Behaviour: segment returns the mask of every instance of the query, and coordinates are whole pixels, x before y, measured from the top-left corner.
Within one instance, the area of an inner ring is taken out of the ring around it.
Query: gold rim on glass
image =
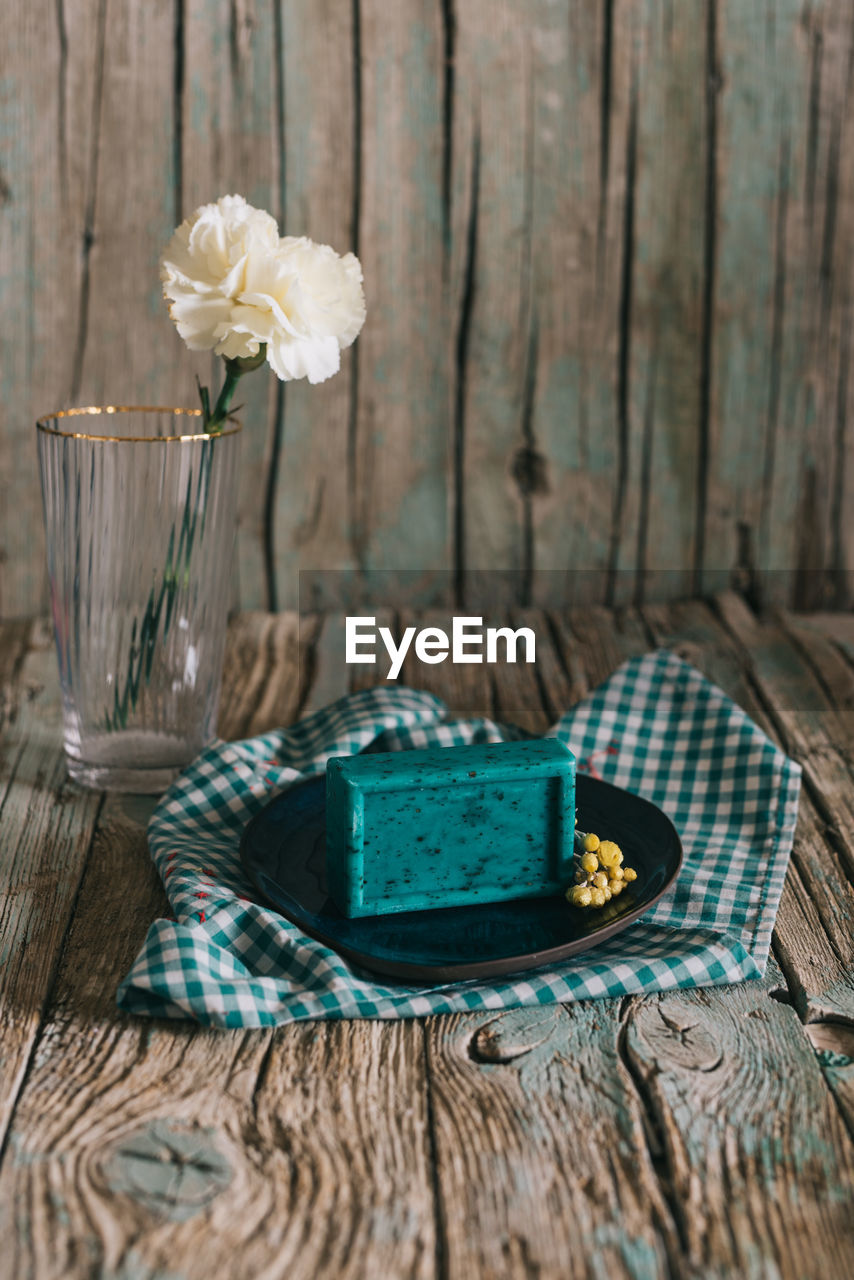
[[[36,423],[37,430],[55,436],[101,442],[132,443],[158,443],[173,442],[186,443],[216,439],[241,432],[242,424],[230,416],[226,421],[233,424],[221,432],[151,436],[120,436],[61,430],[48,424],[55,419],[68,418],[86,415],[93,416],[135,412],[180,415],[202,418],[202,410],[197,408],[180,408],[160,406],[120,406],[109,405],[80,407],[57,411],[39,418]]]

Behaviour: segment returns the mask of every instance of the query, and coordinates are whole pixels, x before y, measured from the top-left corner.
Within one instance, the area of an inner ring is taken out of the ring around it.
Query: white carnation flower
[[[180,334],[191,350],[220,349],[221,335],[227,328],[235,300],[243,290],[248,266],[252,260],[262,260],[276,252],[279,240],[277,224],[271,215],[251,207],[242,196],[225,196],[215,203],[202,206],[176,230],[161,258],[161,274],[165,297],[171,301],[170,314]],[[254,350],[244,341],[242,351],[233,350],[228,354],[248,356],[258,352],[257,342]]]
[[[231,196],[202,207],[176,231],[161,260],[161,275],[173,322],[191,350],[212,349],[229,359],[256,357],[266,343],[266,359],[282,380],[306,377],[314,384],[334,375],[340,365],[340,349],[353,343],[366,319],[361,267],[353,253],[341,257],[327,245],[319,245],[306,238],[279,237],[274,218],[249,206],[241,196]]]

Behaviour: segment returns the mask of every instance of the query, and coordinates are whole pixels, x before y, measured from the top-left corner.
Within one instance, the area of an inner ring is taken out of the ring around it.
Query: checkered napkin
[[[376,688],[339,701],[294,726],[241,742],[215,742],[177,779],[153,813],[149,829],[150,846],[177,918],[154,922],[135,964],[118,991],[119,1006],[134,1013],[190,1019],[220,1027],[255,1027],[316,1018],[397,1018],[458,1011],[486,1010],[735,982],[763,974],[796,823],[800,772],[725,694],[678,657],[662,650],[628,662],[586,700],[568,711],[551,732],[575,752],[580,769],[650,799],[670,816],[682,838],[686,860],[676,885],[635,925],[580,957],[503,980],[431,987],[396,984],[365,973],[267,907],[255,903],[237,853],[243,827],[278,793],[300,779],[324,771],[327,758],[371,748],[388,750],[522,738],[523,731],[485,719],[448,722],[443,702],[428,694],[398,687]]]

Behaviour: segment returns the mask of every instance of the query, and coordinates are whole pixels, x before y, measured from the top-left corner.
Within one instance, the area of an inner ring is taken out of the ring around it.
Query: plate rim
[[[271,806],[281,800],[291,788],[274,795],[246,824],[241,834],[239,856],[242,870],[262,901],[308,936],[371,973],[392,979],[426,985],[467,982],[516,974],[563,961],[574,955],[582,954],[626,929],[641,916],[647,914],[673,886],[684,867],[684,848],[678,831],[669,816],[654,802],[627,789],[588,774],[578,774],[589,784],[630,797],[634,802],[652,808],[670,827],[675,846],[676,858],[674,869],[656,893],[635,908],[584,937],[557,946],[493,960],[459,964],[425,965],[403,962],[388,962],[324,935],[322,931],[307,927],[305,921],[276,902],[265,893],[250,869],[248,850],[250,831]],[[323,778],[323,773],[296,780],[291,786],[296,787]]]

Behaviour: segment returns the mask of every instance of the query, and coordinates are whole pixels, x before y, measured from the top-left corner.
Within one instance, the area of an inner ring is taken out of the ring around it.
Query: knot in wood
[[[229,1185],[232,1175],[230,1166],[213,1141],[213,1131],[170,1119],[159,1118],[113,1145],[105,1155],[101,1167],[103,1179],[110,1191],[129,1195],[150,1210],[173,1221],[185,1221],[200,1211]]]
[[[556,1025],[556,1016],[552,1011],[544,1018],[541,1009],[518,1009],[496,1017],[477,1029],[472,1038],[469,1047],[469,1055],[473,1061],[485,1064],[509,1063],[526,1056],[542,1046],[549,1040]]]
[[[522,496],[538,496],[547,495],[550,491],[547,469],[547,459],[532,445],[524,444],[516,452],[511,463],[511,474]]]
[[[639,1029],[661,1060],[688,1070],[711,1072],[719,1066],[723,1059],[719,1030],[717,1034],[714,1027],[704,1025],[702,1010],[698,1007],[687,1008],[674,1002],[657,1004],[639,1016]]]

